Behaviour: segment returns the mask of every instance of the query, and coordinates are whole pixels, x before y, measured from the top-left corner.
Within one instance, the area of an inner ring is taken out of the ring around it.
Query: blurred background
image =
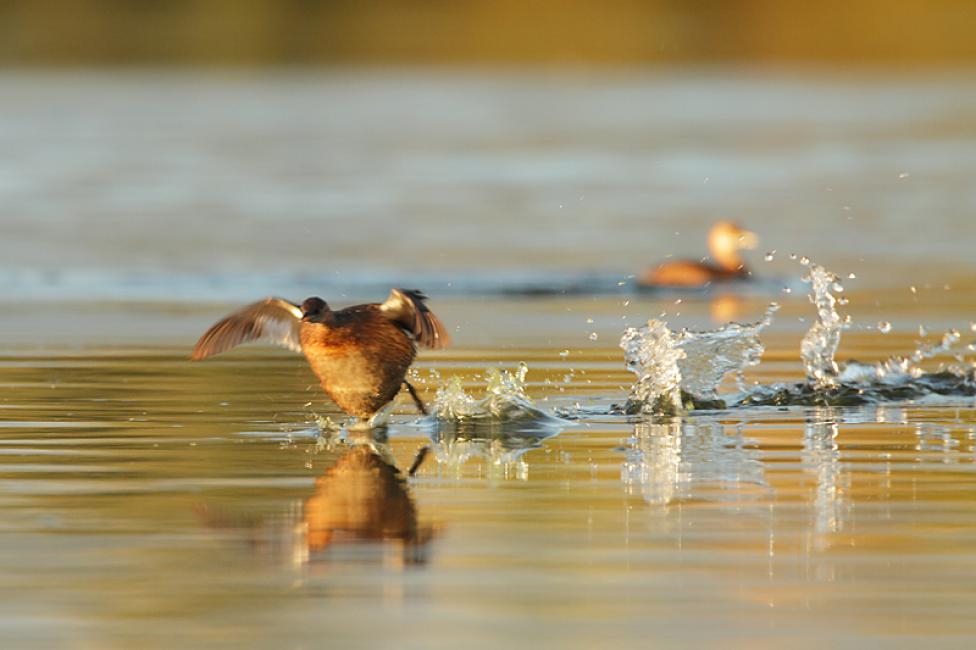
[[[0,299],[22,301],[74,299],[235,302],[271,292],[294,296],[315,292],[349,298],[375,297],[391,284],[419,284],[435,295],[495,295],[521,289],[621,291],[644,269],[670,256],[700,259],[710,223],[730,218],[757,232],[761,243],[748,262],[773,296],[801,272],[787,254],[807,255],[845,274],[854,271],[867,288],[961,285],[972,276],[976,213],[973,153],[976,142],[976,5],[965,1],[849,2],[501,1],[399,0],[384,2],[225,0],[0,2]]]
[[[761,0],[683,2],[679,0],[460,0],[388,0],[384,2],[285,0],[9,0],[0,4],[0,54],[5,62],[81,65],[118,64],[231,64],[254,65],[359,63],[604,64],[765,62],[922,64],[971,62],[976,55],[976,8],[967,0],[896,1],[874,0],[810,2]]]

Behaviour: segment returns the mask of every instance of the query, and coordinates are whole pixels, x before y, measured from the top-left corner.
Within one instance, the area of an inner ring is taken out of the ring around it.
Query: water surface
[[[4,647],[499,647],[865,647],[969,647],[976,635],[976,412],[971,396],[855,407],[748,407],[667,417],[610,415],[634,383],[617,343],[624,328],[661,316],[674,328],[759,319],[773,299],[783,305],[761,337],[767,349],[746,382],[801,382],[800,341],[815,315],[791,252],[809,255],[843,276],[852,328],[845,331],[837,358],[877,363],[959,327],[965,356],[976,308],[971,257],[976,87],[962,74],[922,77],[712,72],[584,75],[425,72],[273,76],[3,74],[0,172],[3,326],[0,339],[0,632]],[[271,292],[297,299],[318,292],[337,305],[382,298],[390,285],[417,282],[432,295],[435,310],[454,331],[455,347],[420,357],[417,382],[430,402],[440,381],[458,377],[464,390],[480,398],[491,368],[528,366],[526,395],[551,419],[450,427],[420,421],[403,394],[385,436],[333,435],[324,420],[340,421],[299,356],[253,346],[198,365],[186,360],[196,336],[228,309]],[[666,254],[699,256],[708,222],[728,215],[758,231],[775,260],[752,256],[758,287],[693,295],[634,293],[627,277]],[[564,286],[573,279],[587,290],[540,297],[511,295],[512,286]],[[404,473],[424,445],[433,448],[413,478]],[[928,370],[959,361],[942,354],[925,362]]]

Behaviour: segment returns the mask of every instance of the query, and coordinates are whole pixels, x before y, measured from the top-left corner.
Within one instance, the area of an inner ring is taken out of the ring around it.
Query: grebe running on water
[[[247,306],[216,323],[199,339],[190,358],[199,361],[248,341],[265,340],[304,354],[326,393],[345,414],[365,419],[370,418],[395,397],[405,385],[420,411],[426,415],[427,411],[413,387],[405,381],[405,375],[416,355],[417,345],[433,349],[445,347],[449,342],[449,337],[442,323],[425,304],[427,297],[417,290],[393,289],[385,302],[353,306],[334,312],[320,297],[307,298],[301,306],[279,298],[269,298]]]
[[[755,234],[741,228],[731,221],[722,221],[713,225],[708,234],[708,247],[712,262],[701,262],[689,260],[679,260],[665,262],[655,268],[648,269],[638,278],[638,286],[646,288],[690,287],[702,287],[714,283],[748,279],[750,274],[738,251],[745,249],[754,249],[759,241]]]

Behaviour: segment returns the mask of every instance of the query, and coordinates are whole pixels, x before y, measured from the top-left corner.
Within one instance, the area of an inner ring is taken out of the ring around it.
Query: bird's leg
[[[425,416],[429,415],[429,412],[426,407],[424,403],[420,398],[417,393],[414,387],[408,382],[404,380],[403,384],[407,389],[409,393],[416,405],[421,414]]]
[[[377,429],[385,429],[388,424],[393,407],[392,403],[390,403],[367,419],[362,421],[362,427],[364,430]]]
[[[430,450],[430,445],[425,445],[418,450],[418,451],[413,462],[407,472],[407,476],[414,476],[414,475],[424,461]]]

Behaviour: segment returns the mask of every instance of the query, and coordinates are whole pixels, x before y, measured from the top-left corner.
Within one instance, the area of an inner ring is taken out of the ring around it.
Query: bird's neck
[[[309,321],[307,324],[317,326],[330,327],[334,325],[336,320],[335,312],[330,310],[319,314],[314,321]]]

